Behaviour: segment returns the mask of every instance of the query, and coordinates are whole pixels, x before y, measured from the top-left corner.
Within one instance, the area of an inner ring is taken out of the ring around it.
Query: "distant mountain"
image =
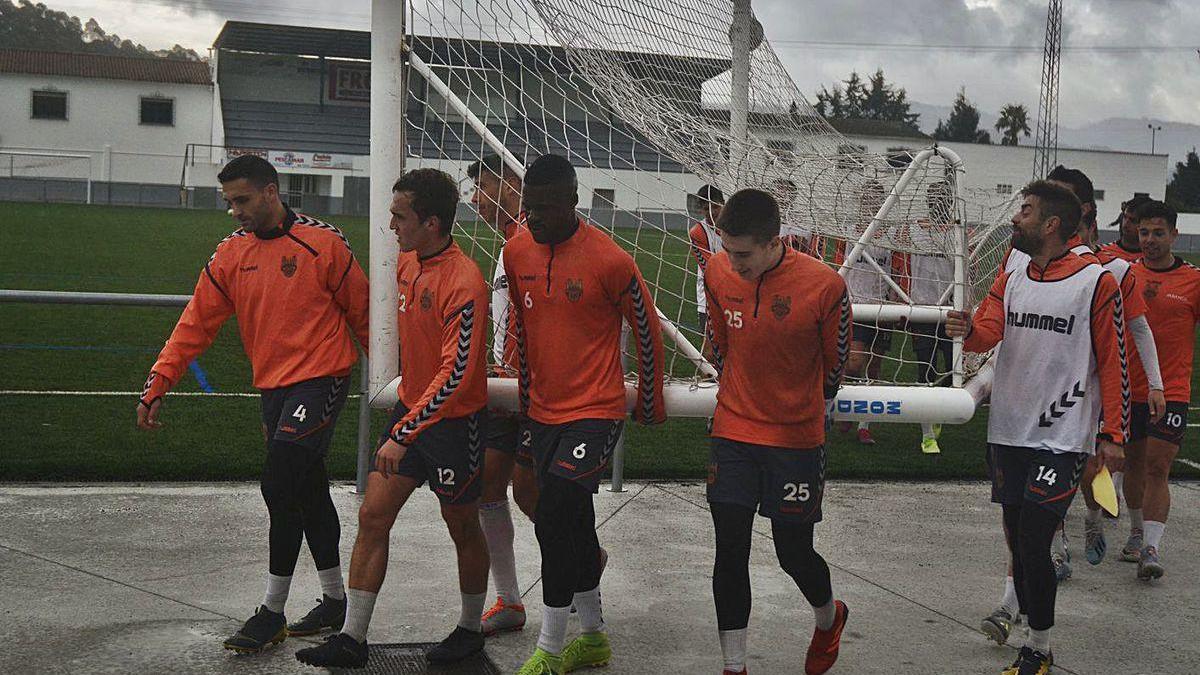
[[[1155,153],[1169,153],[1172,170],[1175,162],[1184,160],[1188,151],[1200,147],[1200,125],[1154,119],[1109,118],[1075,128],[1061,126],[1059,130],[1059,143],[1061,147],[1150,153],[1151,132],[1146,126],[1152,123],[1163,128],[1157,132],[1155,142]],[[948,119],[951,110],[951,106],[939,106],[916,102],[911,105],[911,111],[920,115],[918,122],[922,131],[931,134],[936,127],[939,119]],[[981,110],[980,127],[988,130],[996,138],[994,126],[998,116]],[[1021,145],[1030,145],[1033,141],[1032,135],[1028,140],[1021,138]],[[1031,110],[1031,126],[1036,123],[1036,110]]]

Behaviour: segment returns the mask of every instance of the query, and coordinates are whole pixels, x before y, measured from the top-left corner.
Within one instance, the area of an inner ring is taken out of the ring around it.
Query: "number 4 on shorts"
[[[305,406],[301,403],[296,409],[291,416],[297,419],[301,422],[305,421],[307,414]]]

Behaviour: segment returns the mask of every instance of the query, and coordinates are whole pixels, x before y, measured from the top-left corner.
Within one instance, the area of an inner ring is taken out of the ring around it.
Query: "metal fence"
[[[43,304],[61,304],[154,307],[184,307],[191,299],[190,295],[109,293],[71,292],[0,289],[0,302],[19,302]],[[359,411],[356,448],[357,452],[356,486],[359,493],[365,492],[372,444],[370,394],[368,389],[368,360],[364,355],[361,360],[362,365],[359,395]]]

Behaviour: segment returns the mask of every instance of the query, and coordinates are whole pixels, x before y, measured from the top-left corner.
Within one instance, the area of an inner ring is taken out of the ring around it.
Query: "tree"
[[[1197,150],[1193,148],[1188,154],[1185,162],[1177,162],[1174,174],[1166,190],[1166,201],[1179,212],[1200,212],[1200,158],[1197,154]]]
[[[1002,134],[1001,145],[1015,146],[1019,144],[1019,137],[1022,133],[1027,139],[1031,134],[1028,118],[1028,111],[1023,104],[1007,104],[1001,108],[999,118],[995,125],[995,129]]]
[[[919,115],[911,112],[906,90],[887,82],[882,69],[878,69],[865,82],[855,70],[841,85],[834,84],[832,90],[823,87],[817,92],[815,108],[826,119],[868,119],[898,122],[913,130],[918,130],[917,120]]]
[[[991,144],[990,134],[985,130],[979,129],[980,112],[966,97],[964,86],[957,95],[949,118],[945,121],[939,120],[933,136],[936,140],[972,143]]]
[[[44,4],[24,0],[14,3],[9,0],[0,0],[0,48],[74,52],[153,58],[169,58],[193,61],[203,60],[196,52],[176,44],[169,50],[150,50],[141,45],[105,32],[93,17],[84,25],[79,18],[49,8]]]

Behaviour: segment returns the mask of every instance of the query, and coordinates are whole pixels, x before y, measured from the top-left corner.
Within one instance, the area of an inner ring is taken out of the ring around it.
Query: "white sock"
[[[859,422],[857,426],[858,430],[868,430],[869,428],[869,423],[867,422]]]
[[[836,618],[836,604],[832,598],[826,605],[819,607],[813,606],[816,627],[821,630],[829,630],[833,625]]]
[[[747,628],[732,630],[725,630],[719,631],[719,638],[725,669],[739,674],[746,667],[747,639]]]
[[[935,438],[936,436],[933,423],[927,423],[921,423],[921,427],[922,431],[923,439]]]
[[[1119,499],[1124,499],[1123,490],[1123,486],[1124,472],[1113,472],[1111,475],[1115,490]]]
[[[1019,611],[1019,602],[1015,588],[1013,577],[1011,575],[1005,577],[1005,588],[1000,603],[1001,607],[1007,609],[1012,616],[1016,616]]]
[[[570,606],[562,607],[551,607],[543,605],[541,630],[536,646],[553,655],[560,655],[565,645],[567,628],[570,615]]]
[[[490,571],[497,595],[508,605],[522,605],[516,569],[513,544],[514,538],[514,527],[509,503],[506,499],[498,502],[481,503],[479,507],[479,516],[490,558]]]
[[[268,574],[266,589],[262,604],[270,611],[278,613],[283,613],[289,594],[292,576],[280,576]]]
[[[1029,632],[1029,636],[1025,645],[1046,655],[1050,653],[1050,630],[1036,630],[1031,628]]]
[[[345,621],[341,633],[349,636],[361,643],[366,640],[369,625],[378,594],[373,592],[351,588],[347,592],[347,605]]]
[[[1085,518],[1085,524],[1089,526],[1098,526],[1102,521],[1102,510],[1098,508],[1094,509],[1088,508]]]
[[[487,596],[487,592],[475,594],[460,593],[461,597],[461,609],[460,618],[457,625],[467,630],[477,632],[481,632],[481,616],[483,612]]]
[[[574,594],[574,604],[580,620],[581,628],[584,633],[597,633],[605,630],[599,586],[597,588],[587,591]]]
[[[1065,556],[1066,555],[1067,545],[1065,529],[1062,521],[1060,521],[1057,532],[1052,541],[1052,551],[1059,553]]]
[[[1129,511],[1131,532],[1136,531],[1144,531],[1144,521],[1143,510],[1140,508],[1135,509],[1130,507]]]
[[[345,596],[345,592],[341,568],[340,565],[323,570],[318,570],[318,576],[323,594],[337,600],[342,600]]]
[[[1153,547],[1157,550],[1160,546],[1161,539],[1164,533],[1165,527],[1165,523],[1157,521],[1148,521],[1144,521],[1144,536],[1145,545]]]

